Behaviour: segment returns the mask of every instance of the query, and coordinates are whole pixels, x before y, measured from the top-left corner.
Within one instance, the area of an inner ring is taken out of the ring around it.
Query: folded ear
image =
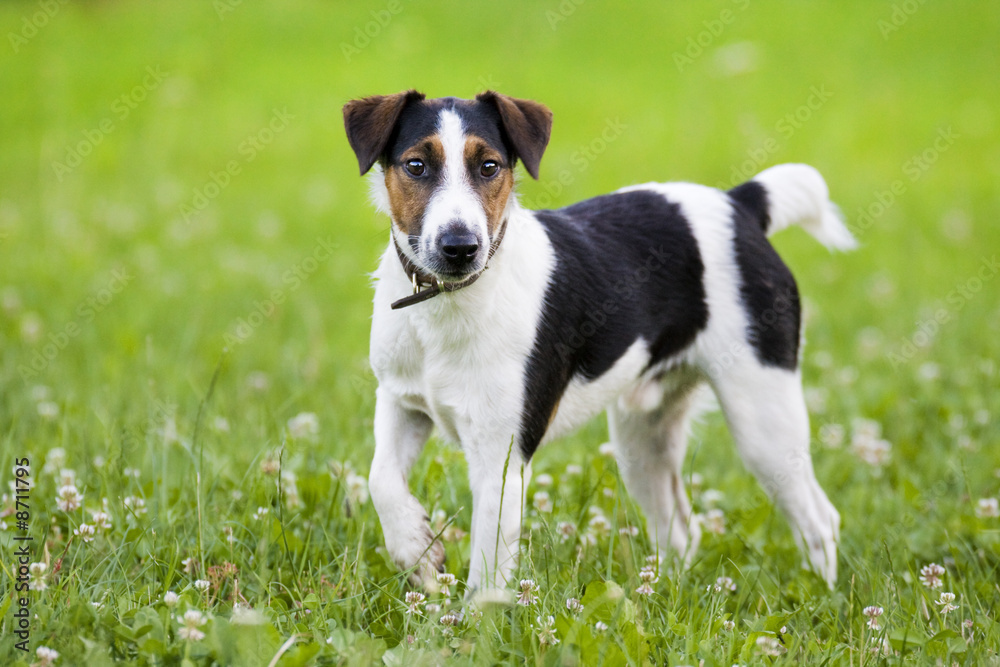
[[[358,159],[361,175],[365,174],[386,151],[390,138],[402,112],[408,102],[424,100],[425,95],[414,90],[410,90],[392,95],[384,96],[372,96],[349,102],[343,108],[344,122],[348,140]]]
[[[486,91],[475,98],[481,102],[494,104],[499,112],[504,130],[517,155],[523,162],[526,169],[533,178],[538,179],[540,161],[550,137],[552,122],[552,112],[544,105],[533,101],[514,98],[491,91]]]

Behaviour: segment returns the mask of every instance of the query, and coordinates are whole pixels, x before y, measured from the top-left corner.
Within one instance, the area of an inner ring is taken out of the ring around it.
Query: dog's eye
[[[497,162],[493,161],[485,161],[481,167],[480,172],[482,176],[486,178],[490,178],[494,176],[499,170],[499,166]]]
[[[413,159],[406,162],[404,166],[407,172],[414,177],[418,177],[423,175],[425,171],[425,166],[422,160]]]

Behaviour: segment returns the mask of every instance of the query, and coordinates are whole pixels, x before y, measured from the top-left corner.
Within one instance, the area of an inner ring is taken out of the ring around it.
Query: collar
[[[439,283],[437,278],[424,272],[413,263],[400,249],[393,237],[392,242],[403,268],[413,287],[413,293],[390,304],[393,310],[404,308],[430,299],[443,292],[453,292],[469,286],[476,282],[485,270],[489,268],[488,264],[503,240],[507,224],[505,219],[496,237],[491,243],[486,263],[483,270],[457,283]]]

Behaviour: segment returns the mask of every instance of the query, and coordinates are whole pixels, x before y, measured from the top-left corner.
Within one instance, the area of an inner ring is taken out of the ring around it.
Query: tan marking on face
[[[385,172],[385,182],[389,197],[390,210],[393,220],[400,231],[409,236],[420,236],[424,213],[442,173],[445,157],[443,144],[436,134],[422,140],[405,151],[397,162],[386,167]],[[408,174],[405,168],[407,162],[416,159],[423,160],[425,167],[425,177],[415,178]]]
[[[494,240],[499,229],[506,206],[513,187],[513,172],[500,153],[482,138],[475,136],[469,136],[466,141],[464,157],[471,184],[479,199],[486,215],[489,235]],[[487,179],[480,176],[480,168],[485,161],[494,161],[500,166],[500,170],[494,177]]]

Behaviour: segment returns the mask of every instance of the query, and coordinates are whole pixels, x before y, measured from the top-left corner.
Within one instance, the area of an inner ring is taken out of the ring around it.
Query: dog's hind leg
[[[816,479],[809,451],[809,424],[799,371],[762,366],[755,359],[744,359],[713,377],[713,385],[742,458],[768,494],[789,519],[798,545],[811,566],[832,588],[837,578],[837,546],[840,518]]]
[[[681,475],[687,443],[691,414],[698,400],[700,381],[692,375],[664,381],[650,381],[634,393],[623,397],[608,410],[609,430],[619,467],[629,493],[638,503],[646,515],[648,532],[663,552],[671,550],[687,565],[696,551],[700,540],[701,531],[694,517]]]
[[[422,413],[406,409],[394,396],[380,388],[376,394],[376,404],[374,425],[375,441],[375,452],[369,476],[369,488],[371,497],[382,524],[387,549],[393,560],[403,569],[415,568],[411,576],[411,581],[430,590],[436,590],[436,572],[442,570],[445,553],[441,541],[435,541],[426,511],[409,490],[408,473],[424,446],[433,426],[432,421]]]

